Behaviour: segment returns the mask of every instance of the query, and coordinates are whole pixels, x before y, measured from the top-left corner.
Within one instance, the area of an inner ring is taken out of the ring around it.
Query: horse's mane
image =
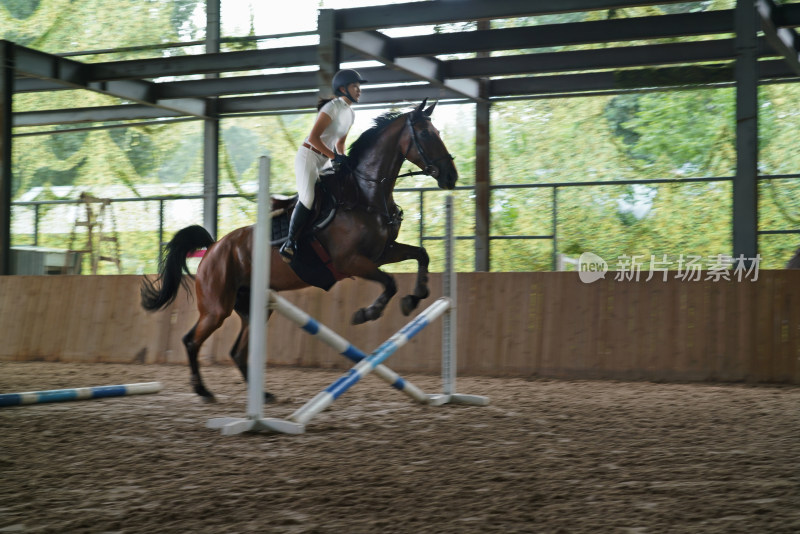
[[[362,133],[350,146],[348,150],[348,155],[351,161],[351,165],[355,167],[363,156],[366,150],[371,147],[386,128],[395,120],[399,117],[404,115],[408,112],[390,111],[378,117],[374,121],[373,126]]]

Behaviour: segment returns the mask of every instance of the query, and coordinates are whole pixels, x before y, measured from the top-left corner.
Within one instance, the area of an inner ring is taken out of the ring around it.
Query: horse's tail
[[[207,247],[214,243],[212,236],[201,226],[193,225],[178,231],[166,247],[165,253],[160,262],[158,277],[153,281],[145,277],[140,290],[142,307],[149,311],[159,310],[174,302],[181,284],[188,289],[188,281],[182,277],[182,271],[191,276],[186,261],[187,254],[201,248]]]

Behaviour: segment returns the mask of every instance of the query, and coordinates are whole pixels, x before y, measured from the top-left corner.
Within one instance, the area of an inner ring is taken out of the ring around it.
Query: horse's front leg
[[[412,259],[418,261],[418,270],[416,284],[412,294],[406,295],[401,302],[401,309],[404,315],[408,315],[416,308],[421,300],[429,296],[428,278],[429,257],[425,248],[396,242],[392,242],[387,247],[381,259],[381,265],[400,262]]]
[[[351,322],[355,325],[378,319],[382,315],[385,308],[389,301],[397,292],[396,282],[392,276],[380,270],[377,264],[366,257],[362,256],[356,256],[347,261],[347,266],[342,268],[342,272],[346,272],[351,275],[378,282],[385,288],[381,294],[370,306],[357,310],[353,316]]]

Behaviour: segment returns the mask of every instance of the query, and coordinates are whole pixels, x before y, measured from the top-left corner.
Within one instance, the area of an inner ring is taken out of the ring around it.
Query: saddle
[[[322,180],[317,182],[315,188],[315,198],[310,222],[306,225],[298,239],[298,248],[290,266],[301,279],[307,283],[327,291],[338,281],[346,277],[333,267],[329,253],[316,237],[315,233],[327,227],[334,218],[338,207],[343,206],[331,190],[330,184],[335,183],[332,175],[322,175]],[[272,225],[271,246],[281,246],[288,237],[291,215],[298,201],[298,195],[289,196],[275,195],[271,197]]]
[[[311,220],[303,230],[303,235],[324,229],[334,219],[337,209],[352,209],[356,204],[356,194],[348,190],[343,178],[332,173],[321,175],[315,186],[315,196],[314,205],[310,207],[313,213]],[[300,197],[296,194],[292,196],[276,195],[271,196],[272,226],[272,246],[281,246],[288,237],[289,222],[293,211]]]

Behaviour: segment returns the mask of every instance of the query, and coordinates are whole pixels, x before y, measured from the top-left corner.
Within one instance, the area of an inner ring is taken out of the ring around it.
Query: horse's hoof
[[[403,297],[401,301],[401,310],[404,315],[407,316],[414,310],[417,308],[420,299],[413,295],[408,295]]]
[[[193,384],[192,384],[196,394],[199,395],[204,403],[212,403],[216,402],[214,395],[202,384],[194,384],[195,380],[192,380]]]
[[[362,324],[368,321],[366,311],[363,307],[356,312],[354,314],[351,321],[351,324],[356,325]]]
[[[267,404],[273,404],[277,402],[277,400],[276,396],[271,393],[267,392],[264,392],[264,403]]]

